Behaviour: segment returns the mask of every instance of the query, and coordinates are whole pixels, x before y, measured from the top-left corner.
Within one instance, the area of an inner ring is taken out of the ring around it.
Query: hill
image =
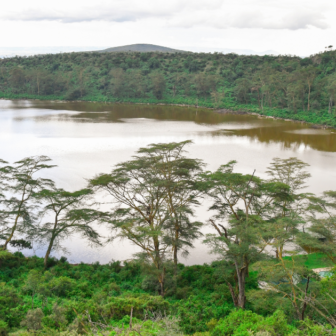
[[[328,51],[304,58],[287,55],[246,56],[237,54],[176,52],[116,52],[120,48],[132,48],[138,51],[156,47],[156,51],[173,50],[168,48],[146,45],[136,45],[108,49],[103,52],[81,52],[40,55],[29,57],[17,57],[0,59],[0,98],[20,98],[104,101],[117,102],[183,104],[251,112],[288,119],[292,119],[336,127],[336,51]]]
[[[130,45],[115,47],[110,48],[99,51],[97,51],[101,53],[110,52],[153,52],[174,53],[185,53],[186,51],[174,49],[156,45],[148,44],[133,44],[131,45]]]

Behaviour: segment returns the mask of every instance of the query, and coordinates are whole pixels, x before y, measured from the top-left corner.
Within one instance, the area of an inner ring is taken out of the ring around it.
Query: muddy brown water
[[[243,173],[251,173],[255,168],[260,177],[266,177],[265,172],[272,158],[277,157],[283,158],[296,157],[310,164],[309,170],[312,175],[308,190],[318,194],[325,190],[336,189],[336,130],[315,129],[306,124],[263,118],[251,115],[241,115],[219,114],[211,110],[182,107],[120,104],[38,101],[18,101],[0,100],[0,158],[11,162],[32,155],[48,155],[58,167],[44,175],[55,180],[59,187],[72,190],[85,186],[87,179],[101,172],[107,172],[117,163],[130,159],[137,149],[151,143],[192,140],[193,144],[188,147],[188,155],[202,159],[207,163],[206,169],[213,170],[231,160],[237,160],[237,170]],[[137,249],[126,241],[118,241],[99,249],[88,247],[85,241],[75,238],[63,242],[69,253],[67,258],[73,262],[91,262],[98,261],[105,263],[111,260],[124,260],[130,258]],[[187,259],[180,260],[187,264],[203,263],[213,260],[214,256],[208,254],[207,248],[198,240]],[[206,199],[197,211],[197,218],[205,222],[210,215],[206,210],[208,203]],[[42,255],[44,251],[44,246],[34,246],[35,251],[23,251],[28,255],[34,253]],[[61,250],[53,254],[58,257],[64,254]],[[211,232],[210,228],[204,227],[204,233]],[[107,234],[106,229],[101,228],[102,234]]]

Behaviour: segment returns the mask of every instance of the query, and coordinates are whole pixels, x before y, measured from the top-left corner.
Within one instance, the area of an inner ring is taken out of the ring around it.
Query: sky
[[[288,54],[306,56],[325,50],[325,46],[336,45],[336,1],[331,0],[182,0],[50,0],[12,0],[2,2],[0,17],[0,29],[2,33],[0,45],[0,54],[46,52],[50,52],[86,50],[89,46],[90,50],[139,43],[148,43],[197,52],[220,52]]]

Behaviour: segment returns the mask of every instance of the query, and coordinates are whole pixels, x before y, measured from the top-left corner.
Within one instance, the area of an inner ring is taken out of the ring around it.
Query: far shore
[[[299,120],[266,115],[259,113],[246,110],[237,110],[221,108],[215,108],[196,105],[181,104],[163,103],[130,102],[124,101],[126,102],[101,101],[79,100],[46,99],[28,98],[6,98],[2,97],[0,100],[21,101],[19,100],[38,101],[47,101],[63,103],[71,102],[82,103],[100,103],[119,104],[142,105],[147,105],[156,106],[154,105],[163,106],[174,106],[192,108],[197,108],[211,110],[216,113],[223,114],[246,115],[252,115],[257,116],[261,118],[273,119],[278,120],[289,121],[302,124],[306,124],[315,129],[336,129],[336,127],[321,124],[311,123],[303,120]]]

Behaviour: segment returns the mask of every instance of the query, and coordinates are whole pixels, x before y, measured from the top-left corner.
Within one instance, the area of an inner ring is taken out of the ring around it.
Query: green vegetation
[[[0,159],[0,238],[3,242],[0,251],[0,335],[184,335],[207,336],[279,335],[298,336],[336,335],[336,274],[332,271],[329,277],[323,278],[313,272],[312,268],[335,264],[336,217],[333,211],[336,207],[336,193],[329,190],[320,197],[302,192],[310,175],[305,171],[307,164],[295,158],[283,159],[275,158],[268,168],[268,179],[235,171],[235,162],[231,161],[213,172],[205,171],[203,161],[185,156],[185,148],[191,141],[177,143],[153,144],[141,149],[129,160],[116,165],[110,173],[99,174],[91,179],[85,189],[70,192],[57,188],[52,180],[43,178],[43,172],[53,168],[48,157],[43,156],[26,158],[11,165]],[[133,259],[124,262],[112,261],[104,266],[98,263],[70,265],[65,257],[50,257],[58,250],[62,250],[63,239],[78,233],[89,245],[103,245],[117,238],[127,239],[140,249]],[[200,229],[205,224],[195,220],[194,211],[206,199],[211,202],[208,225],[213,228],[214,233],[205,235],[204,242],[219,259],[210,264],[186,266],[181,263],[180,256],[188,254],[196,239],[202,236]],[[24,256],[20,251],[37,245],[45,246],[44,258]],[[96,200],[105,195],[104,212]],[[106,237],[101,235],[97,225],[103,226]],[[18,249],[13,254],[8,251],[9,246]],[[106,209],[106,204],[112,205],[112,209]],[[316,253],[303,255],[304,251]]]
[[[312,254],[302,255],[296,255],[294,259],[301,263],[305,263],[304,264],[308,269],[312,269],[329,267],[333,267],[334,265],[328,258],[325,254],[319,253],[310,253]],[[290,257],[284,257],[285,260],[289,260],[292,258]]]
[[[8,58],[0,60],[0,97],[11,99],[19,98],[123,102],[144,103],[185,104],[220,109],[258,113],[264,115],[304,121],[328,126],[336,127],[335,103],[336,99],[336,80],[335,73],[336,51],[327,51],[303,59],[288,55],[270,56],[241,56],[234,54],[227,54],[138,52],[88,52]]]

